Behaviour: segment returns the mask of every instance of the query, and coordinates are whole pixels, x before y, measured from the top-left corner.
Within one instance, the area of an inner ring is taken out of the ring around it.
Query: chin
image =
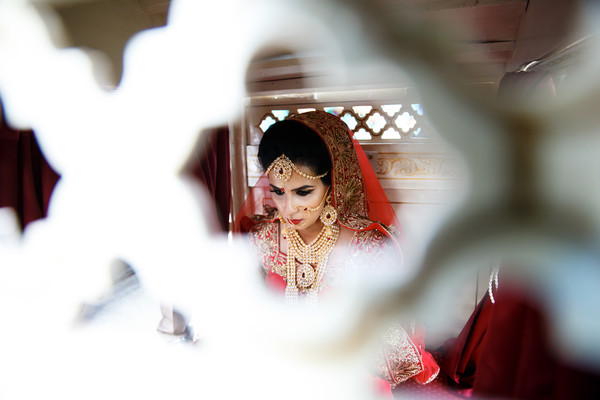
[[[312,227],[314,225],[314,221],[313,223],[309,223],[305,225],[300,224],[296,226],[296,230],[300,231]]]

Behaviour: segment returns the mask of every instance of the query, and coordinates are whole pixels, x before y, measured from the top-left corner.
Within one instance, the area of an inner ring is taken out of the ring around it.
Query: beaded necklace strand
[[[314,240],[310,243],[306,244],[295,229],[287,230],[284,220],[280,217],[280,222],[284,228],[283,235],[288,238],[287,271],[287,284],[285,292],[286,303],[298,304],[298,297],[299,289],[304,289],[307,293],[307,302],[313,304],[317,302],[319,289],[325,272],[329,256],[339,236],[340,229],[338,224],[334,224],[330,227],[324,226]],[[296,269],[296,259],[301,265]],[[316,264],[316,271],[313,266]]]

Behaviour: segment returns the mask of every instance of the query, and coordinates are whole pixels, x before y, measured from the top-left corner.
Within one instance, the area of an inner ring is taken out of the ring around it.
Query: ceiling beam
[[[517,45],[512,58],[507,65],[507,70],[511,72],[517,70],[524,64],[538,59],[557,49],[564,47],[579,38],[574,36],[578,4],[575,0],[529,0],[529,5],[522,19],[517,36]]]
[[[460,43],[453,46],[452,54],[454,55],[455,61],[465,63],[505,62],[511,58],[516,46],[516,41],[498,41],[500,42],[476,43],[478,42],[468,43]]]
[[[424,12],[457,9],[492,6],[504,6],[514,4],[521,4],[526,5],[528,0],[380,0],[385,7],[392,7],[398,11],[405,12]]]
[[[149,15],[163,14],[167,15],[170,3],[170,0],[138,0],[138,5],[140,9],[144,12]]]

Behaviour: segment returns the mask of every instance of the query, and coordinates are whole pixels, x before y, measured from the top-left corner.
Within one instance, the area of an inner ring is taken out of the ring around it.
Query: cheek
[[[307,198],[303,203],[303,207],[318,208],[318,210],[309,212],[312,218],[313,214],[319,215],[318,214],[320,213],[322,204],[323,193],[317,193],[313,195],[312,196],[312,193],[308,200]]]
[[[309,195],[304,197],[300,197],[298,200],[298,204],[303,208],[308,207],[314,208],[318,206],[319,204],[320,198],[318,194],[312,193]]]
[[[283,207],[284,202],[282,198],[282,197],[277,196],[273,196],[272,199],[272,200],[274,204],[277,209],[281,209],[282,205]]]

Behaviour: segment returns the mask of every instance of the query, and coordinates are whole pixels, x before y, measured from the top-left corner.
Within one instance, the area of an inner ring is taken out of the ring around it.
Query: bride
[[[257,251],[269,287],[285,293],[286,303],[306,302],[315,304],[319,296],[351,276],[353,272],[382,266],[401,267],[401,252],[396,235],[396,216],[364,153],[343,121],[331,114],[319,110],[292,116],[286,120],[275,123],[264,134],[259,146],[258,159],[265,173],[240,211],[234,230],[248,234]],[[406,330],[398,324],[387,332],[378,373],[389,382],[392,388],[402,381],[413,378],[420,383],[428,383],[436,377],[439,369],[432,356],[426,352],[420,335],[413,329]]]

